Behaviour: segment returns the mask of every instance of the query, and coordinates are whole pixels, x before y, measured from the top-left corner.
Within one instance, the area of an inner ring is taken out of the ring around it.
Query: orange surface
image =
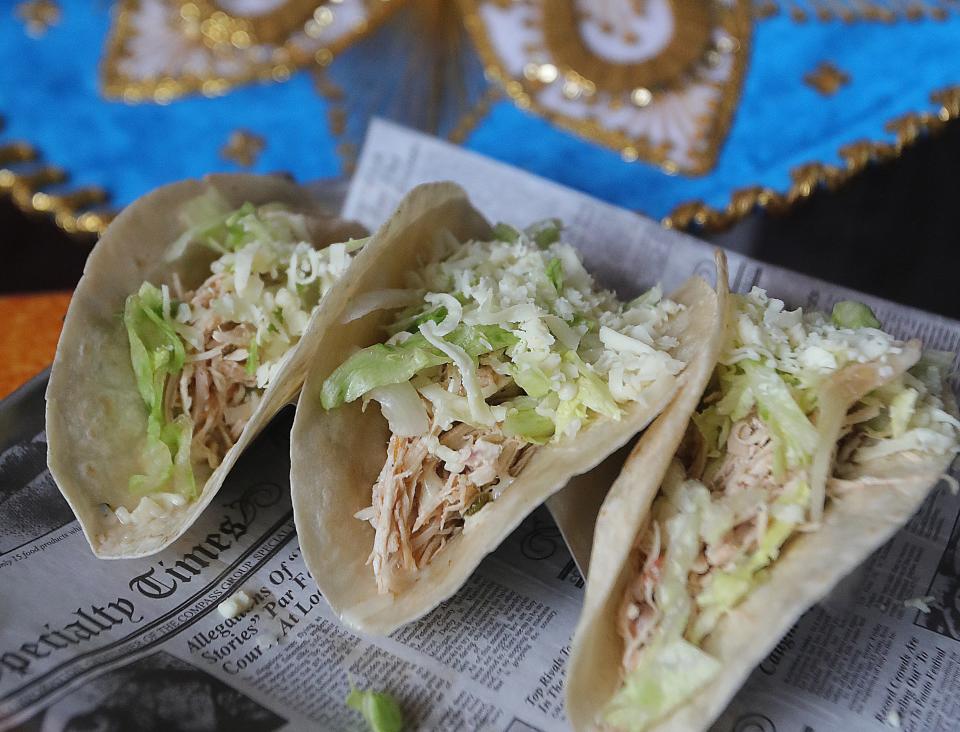
[[[46,367],[52,362],[63,321],[71,296],[69,292],[0,296],[0,398],[5,397]]]

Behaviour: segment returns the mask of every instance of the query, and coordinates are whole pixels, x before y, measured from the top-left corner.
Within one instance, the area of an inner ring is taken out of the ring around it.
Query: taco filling
[[[681,308],[654,288],[630,303],[621,303],[613,293],[598,288],[571,246],[560,241],[561,225],[553,219],[520,231],[502,224],[494,228],[495,240],[459,243],[449,236],[443,258],[409,275],[408,289],[374,292],[360,299],[346,318],[360,317],[376,309],[397,309],[383,342],[360,350],[339,366],[323,383],[321,403],[328,410],[358,399],[378,402],[391,431],[385,462],[371,493],[370,504],[355,516],[370,523],[376,532],[369,560],[380,594],[400,592],[456,536],[511,484],[540,445],[570,439],[598,420],[618,420],[625,405],[643,400],[648,386],[673,382],[685,364],[669,355],[677,340],[665,334],[665,325]]]
[[[174,274],[171,285],[146,282],[126,300],[123,315],[137,387],[146,407],[146,442],[142,452],[142,472],[129,478],[129,490],[142,498],[133,512],[121,506],[114,511],[121,524],[143,523],[199,497],[196,473],[207,474],[217,467],[238,438],[289,354],[304,333],[312,312],[327,291],[349,266],[351,254],[365,243],[362,239],[315,249],[310,218],[278,204],[244,205],[234,211],[215,189],[211,190],[186,204],[180,214],[188,231],[172,245],[167,259],[177,259],[189,245],[205,246],[218,256],[210,263],[208,276],[196,287],[188,290]]]
[[[736,296],[731,331],[712,380],[631,552],[632,573],[618,612],[618,631],[623,640],[622,686],[602,715],[606,729],[645,730],[722,672],[720,665],[702,646],[719,621],[743,600],[799,532],[816,532],[831,501],[848,491],[870,491],[870,478],[864,478],[866,463],[893,455],[941,456],[946,465],[957,452],[960,424],[944,405],[944,380],[952,356],[930,352],[921,357],[917,342],[900,342],[884,332],[868,307],[851,301],[837,304],[831,316],[784,310],[784,304],[756,288],[747,296]]]

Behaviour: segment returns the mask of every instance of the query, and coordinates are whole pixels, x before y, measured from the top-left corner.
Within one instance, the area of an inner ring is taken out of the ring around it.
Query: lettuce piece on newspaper
[[[657,291],[628,304],[596,284],[554,220],[524,229],[502,226],[492,230],[455,185],[435,184],[415,189],[355,261],[354,276],[336,289],[344,310],[327,309],[314,326],[322,330],[294,424],[291,475],[295,515],[304,556],[327,601],[346,622],[364,631],[385,633],[424,614],[459,588],[474,568],[531,510],[577,474],[589,469],[651,422],[686,380],[686,367],[719,324],[716,293],[697,277],[666,298]],[[383,303],[375,311],[355,303]]]
[[[371,732],[401,732],[404,727],[403,716],[399,705],[393,697],[387,693],[368,690],[351,689],[346,698],[347,706],[359,712],[367,723]]]
[[[236,175],[181,182],[160,189],[131,204],[111,225],[93,251],[70,306],[50,378],[46,405],[50,471],[81,523],[95,553],[104,558],[138,556],[157,552],[179,536],[213,497],[239,453],[272,415],[295,395],[306,367],[298,349],[313,311],[348,266],[364,239],[350,239],[363,230],[323,215],[301,189],[279,178]]]
[[[751,671],[803,612],[905,523],[960,450],[960,420],[946,379],[951,358],[935,353],[922,354],[919,341],[900,341],[883,331],[869,307],[853,302],[838,303],[831,316],[787,308],[756,287],[748,296],[733,296],[719,358],[704,394],[684,393],[641,440],[601,507],[595,528],[584,611],[575,636],[568,679],[567,708],[574,728],[633,731],[707,729]]]

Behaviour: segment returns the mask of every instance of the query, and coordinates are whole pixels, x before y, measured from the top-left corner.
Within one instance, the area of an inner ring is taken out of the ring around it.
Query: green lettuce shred
[[[513,369],[513,378],[517,385],[528,395],[532,397],[543,397],[551,391],[552,386],[549,379],[540,368],[534,367],[519,367]]]
[[[285,209],[280,204],[268,204],[258,208],[248,201],[235,210],[220,192],[211,187],[202,194],[184,203],[179,218],[186,229],[170,248],[167,258],[174,259],[180,256],[189,244],[196,243],[206,246],[219,254],[236,252],[253,241],[296,241],[301,237],[294,229],[289,219],[284,217],[269,217],[261,214]],[[351,252],[365,244],[366,238],[347,242],[347,251]]]
[[[778,479],[784,475],[787,468],[795,468],[807,464],[812,458],[818,444],[818,434],[815,427],[795,400],[787,385],[774,368],[755,362],[741,362],[743,376],[754,400],[760,417],[770,430],[775,447],[774,474]]]
[[[541,249],[545,248],[560,240],[561,233],[563,226],[561,220],[554,218],[550,218],[539,222],[534,223],[525,230],[526,235]]]
[[[919,393],[916,389],[910,388],[905,389],[892,398],[889,408],[889,425],[890,437],[899,438],[906,432],[911,419],[916,409]]]
[[[496,240],[508,243],[515,243],[519,241],[520,237],[520,232],[515,228],[503,222],[498,222],[493,228],[493,235]]]
[[[549,418],[538,414],[535,410],[539,400],[530,396],[517,398],[507,403],[510,408],[503,424],[503,431],[508,436],[518,437],[536,444],[542,444],[546,442],[554,435],[555,427],[553,421]]]
[[[245,366],[245,372],[251,376],[255,374],[259,366],[259,345],[256,335],[251,340],[248,349],[248,355]]]
[[[372,732],[400,732],[404,726],[402,712],[399,705],[393,697],[387,693],[368,690],[351,689],[346,698],[346,705],[360,713],[367,723]]]
[[[579,375],[577,382],[578,389],[577,400],[588,408],[613,420],[619,420],[622,412],[613,397],[607,385],[581,358],[575,351],[567,351],[563,357],[564,361],[576,365]]]
[[[614,728],[629,731],[645,730],[653,723],[664,716],[717,676],[722,668],[719,662],[696,646],[680,638],[645,648],[640,664],[625,678],[624,683],[605,711],[604,720]]]
[[[588,409],[614,420],[619,420],[622,414],[621,410],[612,396],[606,383],[593,371],[587,366],[575,351],[567,351],[562,358],[565,362],[575,365],[578,370],[576,395],[571,399],[561,401],[556,410],[554,439],[560,440],[566,433],[569,426],[577,422],[583,424],[588,416]]]
[[[180,221],[186,227],[184,232],[174,243],[167,254],[168,259],[174,259],[182,255],[187,246],[192,242],[197,241],[209,245],[210,240],[216,242],[222,231],[232,208],[224,196],[216,188],[210,187],[201,194],[185,202],[180,209]],[[212,248],[220,250],[219,245]]]
[[[486,505],[494,499],[489,492],[483,492],[476,498],[464,512],[464,516],[471,516],[477,513]]]
[[[412,325],[407,330],[410,332],[417,332],[420,325],[428,322],[441,323],[447,316],[448,312],[446,307],[441,305],[434,309],[423,313],[413,319]]]
[[[865,328],[880,328],[881,324],[871,309],[865,304],[855,301],[840,301],[835,304],[832,310],[831,319],[834,324],[839,327],[852,329]]]
[[[144,283],[137,294],[127,297],[123,317],[130,346],[131,361],[139,392],[148,410],[147,437],[144,453],[145,474],[131,476],[129,487],[134,493],[143,494],[171,488],[190,500],[198,495],[190,458],[190,447],[193,425],[189,417],[184,414],[169,423],[164,423],[163,406],[164,386],[169,375],[176,375],[184,368],[185,348],[164,310],[162,291],[149,283]]]
[[[324,408],[328,410],[353,401],[375,388],[407,381],[424,369],[450,363],[451,358],[430,344],[419,332],[398,344],[376,344],[363,349],[352,355],[327,378],[322,387],[321,402]],[[516,344],[517,337],[497,325],[484,325],[472,326],[461,325],[445,336],[445,340],[465,350],[470,357],[476,359],[481,355],[499,350]]]
[[[549,279],[558,293],[562,293],[564,273],[562,261],[556,257],[550,260],[546,268],[546,274]]]

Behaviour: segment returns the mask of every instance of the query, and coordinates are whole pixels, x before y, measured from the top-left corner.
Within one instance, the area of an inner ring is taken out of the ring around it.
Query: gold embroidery
[[[580,118],[554,111],[537,100],[537,92],[546,84],[559,83],[562,95],[568,99],[586,98],[588,104],[598,88],[620,91],[609,98],[608,106],[613,111],[629,103],[642,108],[655,100],[653,81],[636,75],[641,69],[646,73],[653,67],[637,65],[630,71],[621,74],[617,64],[606,62],[586,50],[575,22],[558,10],[572,0],[526,0],[526,4],[541,9],[541,24],[533,24],[544,32],[545,46],[527,47],[531,57],[548,50],[569,55],[543,64],[532,58],[518,79],[508,72],[495,48],[480,13],[481,0],[460,0],[466,25],[483,60],[488,78],[498,83],[519,108],[532,110],[558,126],[618,151],[625,161],[643,160],[659,166],[667,173],[705,174],[712,168],[729,128],[739,97],[746,66],[752,28],[750,0],[733,0],[729,3],[672,0],[671,7],[691,22],[707,25],[697,30],[685,30],[693,48],[666,46],[675,56],[669,62],[657,56],[658,69],[651,79],[664,84],[681,68],[686,68],[685,80],[689,80],[692,60],[698,52],[701,64],[712,65],[720,61],[724,53],[732,57],[728,80],[707,82],[720,93],[710,112],[697,120],[699,127],[695,144],[689,153],[690,161],[681,163],[667,142],[654,143],[646,136],[630,134],[601,125],[596,114],[587,114]],[[715,48],[712,39],[715,28],[723,31]],[[703,35],[710,40],[698,49],[695,40]],[[677,28],[686,27],[678,21]]]
[[[26,0],[15,7],[15,14],[25,23],[27,32],[31,37],[38,38],[44,35],[51,26],[55,25],[60,21],[61,13],[60,5],[53,0]]]
[[[928,19],[939,21],[945,20],[958,9],[955,0],[896,0],[884,2],[877,0],[754,0],[753,14],[759,19],[768,18],[782,11],[787,12],[795,22],[804,23],[812,20],[823,22],[841,21],[847,23],[867,21],[888,23],[902,20],[913,21]]]
[[[493,86],[489,86],[475,107],[465,112],[454,126],[448,136],[449,141],[461,145],[488,112],[491,106],[502,98],[500,90]]]
[[[838,151],[843,163],[838,166],[821,163],[810,163],[796,167],[790,172],[793,182],[787,191],[781,193],[767,187],[753,186],[736,190],[731,195],[730,203],[723,209],[715,209],[701,201],[691,201],[678,206],[660,221],[665,228],[687,229],[698,227],[708,231],[718,231],[728,228],[757,208],[780,212],[807,198],[820,189],[832,190],[846,182],[870,164],[883,162],[897,157],[921,136],[938,132],[949,122],[960,119],[960,86],[954,86],[931,94],[931,100],[940,107],[934,112],[912,112],[893,119],[885,125],[885,129],[896,137],[894,141],[858,141],[844,146]]]
[[[314,23],[328,25],[332,20],[332,11],[316,0],[287,0],[270,12],[255,16],[236,16],[225,10],[219,0],[181,0],[179,14],[189,37],[202,39],[210,48],[229,46],[244,48],[259,44],[281,45],[295,32],[305,29],[307,22],[313,18]]]
[[[129,53],[129,44],[137,32],[132,20],[140,5],[140,0],[118,0],[118,5],[101,70],[101,83],[105,96],[120,98],[129,103],[144,101],[166,103],[186,94],[197,93],[212,97],[224,94],[237,85],[257,80],[286,81],[294,69],[313,64],[328,65],[339,52],[372,32],[406,0],[369,0],[368,14],[334,42],[309,53],[294,43],[291,36],[275,48],[268,58],[250,57],[235,74],[227,76],[214,73],[199,75],[191,73],[176,76],[160,75],[140,79],[128,77],[120,70],[120,63]],[[236,52],[245,51],[245,40],[235,43],[241,36],[233,37],[231,32],[229,46]],[[188,19],[195,14],[193,8],[201,9],[195,2],[188,2],[179,7],[193,6],[187,10]],[[317,9],[333,10],[314,0],[312,4]],[[216,38],[221,38],[221,30],[210,30]],[[194,41],[203,48],[207,47],[201,39]],[[308,37],[307,27],[314,18],[309,18],[304,25]],[[292,0],[278,10],[293,6]]]
[[[68,176],[61,168],[39,163],[39,152],[28,143],[18,141],[0,145],[0,195],[9,197],[18,208],[27,213],[38,213],[50,216],[61,229],[70,233],[101,234],[113,217],[112,213],[89,210],[106,202],[107,194],[103,189],[95,186],[85,187],[66,193],[53,194],[42,189],[66,182]],[[0,118],[0,129],[4,122]]]
[[[580,32],[577,10],[573,2],[550,2],[544,8],[542,28],[547,51],[551,57],[565,62],[561,67],[561,75],[568,77],[572,75],[588,81],[590,85],[616,94],[629,93],[638,87],[669,89],[678,85],[687,79],[705,59],[707,53],[712,47],[711,32],[716,23],[712,9],[713,3],[702,0],[674,0],[670,3],[674,16],[674,30],[665,48],[652,58],[636,63],[612,63],[594,53],[586,44]]]
[[[231,133],[227,142],[220,150],[221,157],[244,167],[252,167],[256,162],[266,145],[265,138],[247,130],[237,129]]]
[[[850,75],[830,62],[822,62],[813,70],[803,76],[805,83],[824,96],[832,96],[850,82]]]

